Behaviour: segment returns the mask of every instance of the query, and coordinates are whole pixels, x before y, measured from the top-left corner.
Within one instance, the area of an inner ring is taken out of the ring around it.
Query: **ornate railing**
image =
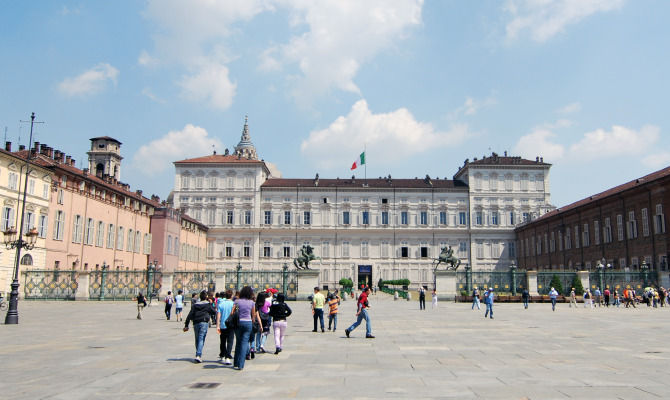
[[[55,270],[31,270],[25,272],[25,281],[23,286],[25,299],[38,300],[74,300],[78,285],[77,280],[77,272],[73,270],[67,270],[63,271]]]
[[[551,282],[554,276],[555,276],[560,280],[562,287],[561,295],[565,295],[569,294],[574,279],[577,274],[571,271],[540,271],[537,275],[537,283],[538,293],[544,295],[549,294],[551,287]]]
[[[156,294],[160,292],[162,276],[161,272],[156,272],[144,270],[118,271],[97,270],[90,272],[89,295],[89,299],[94,300],[127,300],[135,298],[139,293],[143,293],[147,298],[149,293]]]
[[[240,270],[228,270],[226,273],[226,289],[238,290],[245,286],[251,286],[255,291],[264,290],[268,288],[274,288],[285,293],[287,299],[292,300],[297,299],[298,287],[297,271],[281,270],[250,271]]]
[[[179,271],[174,273],[172,287],[174,291],[183,290],[184,293],[198,293],[203,290],[210,292],[217,290],[215,282],[215,271]]]
[[[591,271],[589,274],[589,281],[591,292],[598,288],[602,291],[607,288],[611,290],[616,289],[620,292],[624,289],[634,289],[638,292],[648,286],[657,286],[657,273],[654,271],[610,271],[604,269],[601,271]]]

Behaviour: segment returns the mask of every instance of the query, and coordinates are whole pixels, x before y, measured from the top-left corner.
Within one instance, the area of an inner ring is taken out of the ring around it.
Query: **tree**
[[[554,287],[556,291],[560,294],[560,293],[564,293],[563,290],[562,284],[559,278],[555,273],[552,277],[550,284],[551,287]]]
[[[575,274],[575,275],[572,282],[572,287],[574,287],[576,295],[581,295],[584,293],[584,289],[581,280],[577,274]]]
[[[341,278],[339,282],[340,286],[344,287],[345,288],[349,288],[353,287],[353,282],[351,279],[345,278]]]

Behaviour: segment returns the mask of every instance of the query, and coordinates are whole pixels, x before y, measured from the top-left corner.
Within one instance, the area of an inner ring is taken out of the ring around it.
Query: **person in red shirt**
[[[356,312],[357,320],[349,328],[345,330],[346,337],[349,338],[351,332],[359,326],[364,318],[366,322],[366,338],[374,338],[371,331],[371,325],[369,316],[368,311],[369,305],[368,301],[368,297],[370,293],[370,288],[366,287],[363,291],[359,297],[357,305],[357,314]]]

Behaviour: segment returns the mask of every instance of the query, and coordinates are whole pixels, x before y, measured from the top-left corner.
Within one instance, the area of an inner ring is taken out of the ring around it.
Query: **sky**
[[[190,0],[133,1],[123,0],[111,2],[65,1],[3,2],[0,18],[0,129],[15,146],[28,143],[30,112],[36,112],[35,140],[71,155],[81,169],[85,167],[91,137],[110,136],[123,142],[121,180],[146,193],[166,198],[174,186],[174,161],[230,150],[239,142],[246,115],[259,157],[275,165],[284,178],[363,176],[363,170],[350,171],[351,165],[365,148],[368,177],[453,177],[465,159],[506,152],[532,159],[539,155],[552,165],[550,176],[551,203],[559,207],[670,165],[670,113],[668,109],[670,58],[670,2],[651,0],[507,0],[503,1],[341,0]]]

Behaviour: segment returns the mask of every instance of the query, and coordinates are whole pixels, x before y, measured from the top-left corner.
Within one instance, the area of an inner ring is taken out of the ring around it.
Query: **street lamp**
[[[236,284],[237,290],[240,290],[240,277],[242,266],[239,257],[238,258],[238,264],[236,267],[236,276],[237,282]]]
[[[512,260],[510,266],[510,270],[512,277],[512,292],[513,296],[516,296],[516,274],[515,274],[517,267],[515,264],[514,260]]]
[[[599,280],[599,288],[604,291],[603,282],[603,272],[605,268],[605,264],[604,263],[605,259],[603,258],[602,263],[599,259],[596,265],[596,268],[598,272]]]
[[[149,305],[151,305],[153,295],[154,295],[155,278],[155,274],[157,266],[157,259],[154,259],[153,264],[149,263],[147,267],[148,273],[147,281],[148,289],[149,301]]]
[[[640,266],[641,271],[642,269],[644,280],[644,285],[647,286],[648,278],[649,265],[646,262],[646,260],[643,260],[642,264]]]
[[[472,278],[471,267],[468,263],[466,266],[465,264],[466,278],[466,291],[469,292],[472,290]]]
[[[286,261],[282,267],[282,290],[284,294],[285,297],[287,293],[287,278],[288,268],[289,268]]]
[[[22,247],[28,250],[33,249],[37,238],[37,232],[34,228],[25,234],[26,240],[22,239],[23,235],[26,200],[29,176],[31,171],[29,167],[31,153],[33,129],[35,117],[34,111],[31,115],[31,125],[28,150],[26,161],[26,174],[24,184],[23,195],[21,205],[21,216],[19,225],[18,238],[15,227],[10,228],[3,232],[5,236],[4,241],[7,249],[16,249],[15,265],[14,276],[11,285],[11,289],[9,305],[9,309],[6,315],[5,324],[18,324],[18,305],[19,273],[20,255]]]

